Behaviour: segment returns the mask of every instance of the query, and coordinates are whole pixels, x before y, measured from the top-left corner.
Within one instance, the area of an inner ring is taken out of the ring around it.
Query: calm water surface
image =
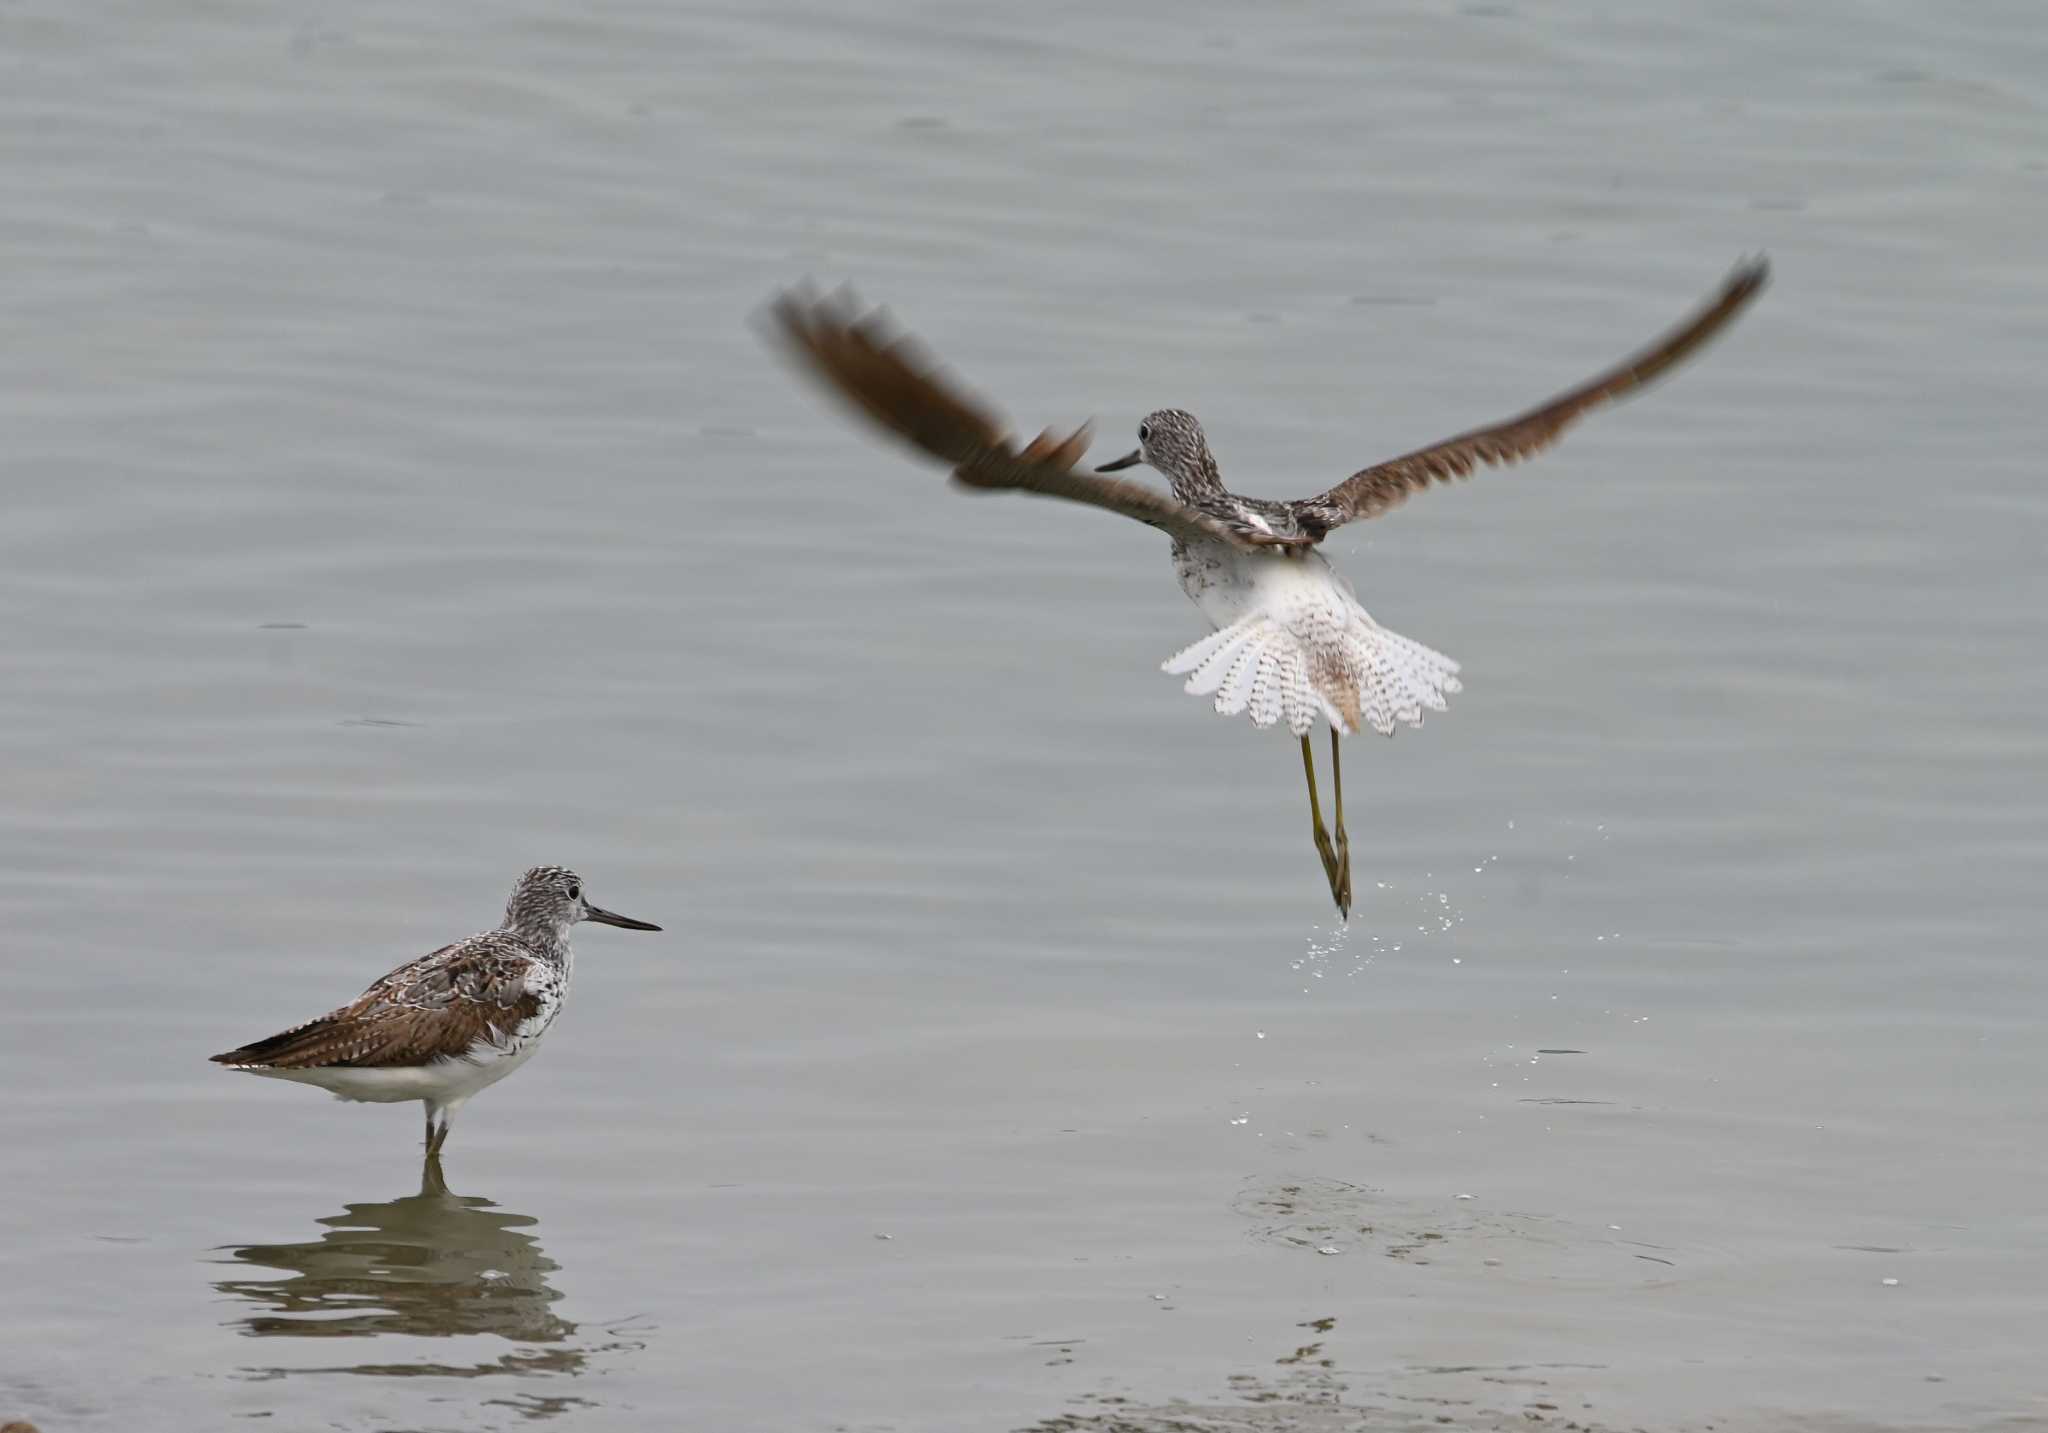
[[[1465,1427],[1993,1429],[2048,1421],[2043,1019],[2048,787],[2041,359],[2048,341],[2048,54],[2034,6],[1441,4],[1251,11],[1239,6],[71,5],[25,0],[1,19],[0,406],[9,495],[0,535],[0,919],[11,934],[0,1030],[0,1410],[56,1433],[137,1428],[858,1430]],[[1767,299],[1697,366],[1528,467],[1428,495],[1330,545],[1379,618],[1467,664],[1453,712],[1347,761],[1360,906],[1347,933],[1331,924],[1288,741],[1214,718],[1155,668],[1200,631],[1153,532],[1047,503],[958,497],[795,385],[747,328],[761,299],[798,275],[857,279],[1029,425],[1098,415],[1108,456],[1150,407],[1194,407],[1240,488],[1284,496],[1547,395],[1650,336],[1756,248],[1778,267]],[[585,927],[578,992],[542,1059],[464,1111],[440,1188],[420,1185],[416,1110],[354,1107],[210,1068],[204,1056],[342,1000],[393,963],[492,922],[518,869],[573,862],[601,902],[666,924],[660,938]]]

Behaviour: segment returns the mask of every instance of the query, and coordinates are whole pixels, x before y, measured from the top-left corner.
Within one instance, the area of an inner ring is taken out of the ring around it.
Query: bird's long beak
[[[1107,473],[1122,470],[1140,464],[1143,460],[1143,451],[1141,447],[1123,457],[1099,466],[1093,470],[1099,473]]]
[[[621,928],[644,931],[662,931],[662,926],[641,921],[585,903],[586,919]]]

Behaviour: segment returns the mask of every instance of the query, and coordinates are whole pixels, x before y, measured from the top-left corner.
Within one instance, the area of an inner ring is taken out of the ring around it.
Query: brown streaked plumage
[[[535,957],[529,947],[504,932],[489,932],[437,950],[382,977],[350,1004],[291,1029],[211,1058],[213,1062],[238,1067],[262,1066],[273,1069],[349,1068],[366,1069],[413,1066],[460,1058],[481,1042],[506,1044],[521,1025],[542,1013],[541,996],[527,985]]]
[[[419,1100],[426,1106],[427,1152],[432,1159],[445,1143],[454,1111],[481,1090],[507,1076],[531,1055],[565,1000],[574,967],[567,931],[583,919],[648,932],[661,927],[608,912],[586,900],[580,876],[561,866],[540,866],[528,870],[514,887],[501,927],[441,948],[387,974],[347,1005],[277,1034],[211,1057],[214,1062],[250,1073],[318,1085],[342,1099],[385,1103]]]

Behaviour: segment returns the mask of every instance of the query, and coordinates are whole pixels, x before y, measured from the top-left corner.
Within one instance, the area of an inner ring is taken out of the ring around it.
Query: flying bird
[[[886,432],[950,467],[953,484],[968,491],[1018,491],[1083,503],[1136,519],[1168,534],[1179,584],[1216,630],[1162,664],[1225,715],[1246,714],[1261,729],[1282,723],[1298,739],[1309,792],[1313,840],[1339,913],[1348,919],[1352,899],[1339,740],[1366,728],[1391,736],[1399,725],[1417,726],[1460,690],[1458,662],[1376,623],[1317,546],[1347,522],[1380,516],[1422,488],[1470,475],[1477,467],[1512,465],[1552,445],[1579,416],[1647,385],[1695,353],[1749,305],[1768,282],[1768,262],[1761,257],[1741,263],[1699,310],[1647,346],[1602,373],[1515,417],[1475,429],[1363,469],[1317,495],[1292,501],[1248,498],[1227,489],[1199,421],[1183,408],[1157,409],[1139,423],[1135,450],[1090,472],[1079,466],[1091,440],[1088,424],[1063,435],[1050,428],[1021,446],[985,402],[952,379],[915,339],[898,332],[881,310],[863,311],[850,294],[821,295],[801,285],[780,295],[769,307],[770,331],[804,370]],[[1323,822],[1310,735],[1318,723],[1329,726],[1334,832]],[[1167,491],[1109,475],[1141,463],[1165,476]]]

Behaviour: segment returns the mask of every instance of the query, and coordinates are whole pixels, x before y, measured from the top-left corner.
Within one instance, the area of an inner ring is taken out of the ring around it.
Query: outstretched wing
[[[504,946],[493,932],[439,950],[381,978],[351,1004],[278,1034],[210,1058],[228,1066],[285,1069],[412,1066],[464,1056],[480,1042],[501,1043],[541,1010],[541,1001],[525,980],[532,958]]]
[[[960,388],[913,338],[893,332],[880,309],[861,314],[848,296],[821,296],[794,289],[775,300],[769,314],[785,346],[814,376],[892,435],[952,467],[954,483],[969,489],[1022,491],[1089,504],[1139,520],[1181,539],[1212,538],[1247,548],[1307,545],[1304,538],[1275,535],[1193,509],[1166,493],[1136,483],[1075,469],[1089,444],[1086,424],[1062,438],[1049,429],[1019,449],[1000,420],[977,398]]]
[[[1760,257],[1739,265],[1711,300],[1690,318],[1611,369],[1537,407],[1507,421],[1471,431],[1361,471],[1322,494],[1295,504],[1296,521],[1318,541],[1332,528],[1353,520],[1375,517],[1433,483],[1469,476],[1478,465],[1506,465],[1525,459],[1554,443],[1571,423],[1590,410],[1642,388],[1693,354],[1736,317],[1767,284],[1768,260]]]

